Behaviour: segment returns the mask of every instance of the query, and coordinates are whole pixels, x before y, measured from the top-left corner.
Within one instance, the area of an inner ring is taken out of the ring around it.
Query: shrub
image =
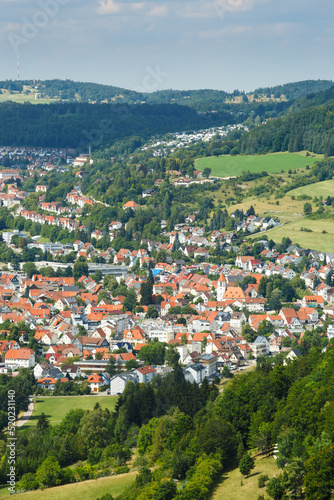
[[[130,470],[131,469],[127,466],[119,466],[121,467],[117,467],[114,472],[115,474],[119,474],[128,473]]]
[[[249,455],[249,453],[245,453],[239,464],[239,469],[242,475],[247,476],[249,475],[252,469],[254,469],[255,465],[255,461],[254,458]]]
[[[264,474],[263,474],[259,476],[258,481],[258,487],[260,488],[264,488],[265,486],[266,480],[267,482],[269,478],[268,475]]]
[[[19,483],[19,490],[23,490],[28,491],[35,490],[39,488],[39,482],[35,479],[35,474],[31,473],[27,473],[22,476],[22,477]]]

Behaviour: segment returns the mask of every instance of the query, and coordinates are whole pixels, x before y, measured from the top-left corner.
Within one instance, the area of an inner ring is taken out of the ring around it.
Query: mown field
[[[246,478],[241,474],[238,468],[223,474],[216,487],[212,496],[212,500],[257,500],[259,495],[265,495],[265,489],[258,488],[258,477],[262,474],[267,474],[270,479],[280,472],[275,463],[272,457],[267,458],[265,457],[257,457],[255,469],[252,470],[250,476]]]
[[[1,92],[3,92],[0,96],[0,104],[1,102],[12,101],[17,103],[21,103],[28,102],[34,104],[48,104],[52,102],[60,102],[59,99],[50,99],[38,98],[36,99],[34,94],[30,94],[26,95],[26,94],[16,92],[11,94],[7,92],[3,91]]]
[[[276,242],[281,242],[283,237],[289,237],[295,245],[297,244],[304,248],[308,248],[321,251],[334,252],[334,220],[310,220],[304,217],[294,221],[284,224],[281,226],[259,234],[263,235],[267,235],[269,239],[271,239]],[[299,230],[303,227],[309,229],[313,232],[307,232]],[[328,233],[323,233],[324,230]]]
[[[86,481],[78,483],[65,485],[47,489],[23,493],[19,494],[19,496],[15,495],[15,497],[24,500],[69,500],[94,500],[108,493],[115,497],[121,494],[135,479],[137,472],[129,472],[129,473]],[[6,496],[9,494],[7,488],[0,491],[0,496]]]
[[[23,428],[27,426],[36,425],[38,418],[43,411],[49,419],[51,424],[59,424],[62,420],[68,411],[72,409],[81,408],[85,410],[92,410],[95,404],[99,403],[102,408],[107,408],[111,411],[114,409],[117,401],[117,396],[97,396],[94,395],[90,396],[65,396],[67,397],[59,396],[42,397],[33,398],[36,402],[34,406],[34,411],[31,418]]]
[[[286,196],[293,196],[297,197],[303,195],[311,196],[312,198],[316,196],[318,197],[323,196],[324,200],[328,196],[334,196],[334,179],[328,180],[297,188],[288,192]]]
[[[254,155],[236,156],[226,155],[215,157],[199,158],[195,163],[195,168],[202,171],[207,167],[211,168],[211,176],[224,177],[239,176],[243,171],[258,172],[265,171],[269,173],[274,173],[282,171],[298,169],[313,165],[322,155],[312,155],[312,157],[307,157],[304,151],[299,153],[276,153],[264,155]]]

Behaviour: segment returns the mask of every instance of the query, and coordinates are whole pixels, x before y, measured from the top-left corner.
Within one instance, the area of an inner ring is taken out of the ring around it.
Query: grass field
[[[228,472],[224,473],[221,479],[218,483],[211,498],[214,500],[256,500],[260,494],[265,494],[264,488],[258,488],[258,478],[260,474],[267,474],[270,480],[274,475],[279,473],[279,470],[276,466],[272,457],[266,458],[256,458],[256,466],[247,479],[243,477],[238,468]],[[242,480],[243,485],[240,484]]]
[[[195,168],[202,171],[207,167],[211,168],[211,175],[218,177],[228,177],[241,175],[242,171],[258,172],[265,171],[271,173],[279,172],[284,170],[303,168],[309,165],[313,165],[315,161],[322,157],[321,155],[312,155],[312,157],[306,157],[306,152],[298,153],[276,153],[264,155],[256,155],[234,156],[226,155],[215,157],[199,158],[195,163]]]
[[[281,226],[260,234],[269,236],[268,238],[280,243],[283,237],[289,237],[293,243],[297,243],[304,248],[308,248],[320,251],[334,252],[334,220],[310,220],[304,217],[294,221],[284,224]],[[302,226],[312,230],[312,232],[299,231]],[[322,231],[327,231],[327,234],[323,234]]]
[[[286,196],[296,196],[305,195],[313,197],[318,196],[316,197],[323,196],[324,200],[329,194],[329,196],[334,196],[334,180],[328,180],[326,181],[320,182],[305,186],[297,188],[288,192]]]
[[[279,205],[276,205],[275,200],[272,198],[268,200],[265,198],[258,198],[252,197],[248,198],[243,202],[229,207],[229,212],[233,212],[237,209],[247,211],[251,205],[253,206],[257,215],[262,216],[266,216],[274,218],[278,218],[281,222],[287,222],[294,221],[303,217],[303,208],[305,201],[292,200],[288,195],[282,199],[279,200]]]
[[[109,493],[115,497],[121,494],[134,480],[137,472],[130,472],[130,473],[96,479],[97,480],[90,480],[79,483],[65,485],[48,489],[29,492],[17,495],[14,497],[24,500],[40,500],[44,499],[51,500],[95,500],[99,497]],[[8,496],[8,488],[0,490],[0,496]]]
[[[42,412],[49,418],[51,424],[59,424],[62,420],[68,411],[72,409],[81,408],[85,410],[91,410],[97,402],[100,404],[102,408],[108,408],[111,412],[114,408],[117,400],[117,396],[97,396],[94,395],[90,396],[68,396],[64,397],[60,396],[55,396],[35,398],[36,402],[32,416],[22,428],[36,424],[39,417]]]
[[[30,94],[26,95],[22,93],[13,93],[11,94],[7,93],[4,93],[0,94],[0,102],[12,101],[14,102],[21,103],[28,102],[34,104],[48,104],[52,102],[60,102],[59,99],[46,99],[40,98],[36,99],[34,94]]]

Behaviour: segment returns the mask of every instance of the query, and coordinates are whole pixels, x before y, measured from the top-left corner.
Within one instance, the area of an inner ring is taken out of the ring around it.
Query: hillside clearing
[[[237,209],[247,211],[251,205],[253,206],[257,215],[265,217],[271,217],[275,219],[278,219],[282,222],[287,222],[294,221],[303,217],[303,208],[305,201],[292,200],[288,195],[282,199],[279,200],[279,205],[276,205],[275,200],[272,198],[268,200],[265,198],[257,198],[253,197],[247,198],[242,203],[230,206],[229,211],[231,213]]]
[[[3,94],[0,94],[0,102],[6,102],[13,101],[11,102],[21,103],[28,102],[32,104],[46,104],[58,102],[61,102],[60,99],[43,98],[39,97],[35,98],[35,93],[33,94],[26,94],[17,92],[11,93],[7,92],[4,90],[2,90]]]
[[[255,468],[249,477],[245,478],[243,477],[238,468],[223,474],[216,487],[211,498],[214,500],[256,500],[260,494],[265,494],[265,488],[258,488],[258,477],[262,474],[267,474],[271,478],[280,472],[271,456],[270,458],[256,457]]]
[[[289,237],[295,245],[297,244],[304,248],[314,249],[319,251],[334,252],[334,220],[311,220],[305,217],[302,217],[295,221],[284,224],[281,226],[259,234],[258,236],[266,235],[275,242],[280,243],[283,237]],[[303,227],[309,229],[313,232],[307,232],[299,230]],[[328,233],[323,233],[324,230]]]
[[[117,396],[98,396],[93,395],[89,396],[58,396],[42,397],[44,396],[33,398],[36,402],[34,406],[34,410],[31,418],[23,428],[29,426],[36,425],[38,418],[43,411],[50,420],[51,425],[59,424],[67,413],[73,409],[81,408],[85,410],[92,410],[97,402],[100,404],[102,408],[108,408],[111,412],[114,409],[117,401]]]
[[[275,153],[264,155],[254,155],[236,156],[226,155],[215,157],[199,158],[195,163],[195,168],[202,171],[207,167],[211,168],[211,175],[218,177],[240,176],[243,172],[260,172],[264,171],[271,173],[302,168],[313,165],[317,160],[322,158],[322,155],[314,155],[307,157],[304,151],[299,153]]]
[[[113,476],[105,477],[97,479],[85,481],[78,483],[64,485],[51,488],[23,493],[16,497],[25,500],[41,500],[46,498],[49,500],[95,500],[99,497],[109,493],[115,497],[121,494],[127,487],[131,485],[135,478],[137,472],[128,472],[130,473]],[[1,490],[0,496],[4,496],[7,495],[8,490],[9,489]]]
[[[323,196],[324,200],[328,195],[333,197],[334,189],[334,180],[328,180],[304,186],[295,189],[288,192],[286,196],[295,196],[295,197],[303,195],[311,196],[312,198],[316,196]]]

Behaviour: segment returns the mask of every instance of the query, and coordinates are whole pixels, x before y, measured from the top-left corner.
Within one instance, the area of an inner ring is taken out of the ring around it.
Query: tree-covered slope
[[[322,106],[314,107],[290,114],[286,117],[270,120],[265,124],[252,130],[240,139],[239,148],[240,153],[245,154],[258,154],[271,152],[288,151],[293,152],[303,150],[307,150],[317,153],[332,155],[334,154],[334,103]]]
[[[333,85],[333,82],[329,80],[306,80],[303,81],[288,83],[271,87],[259,88],[254,91],[255,94],[265,94],[269,96],[273,94],[277,96],[283,95],[289,100],[297,100],[301,99],[311,93],[315,94],[320,93],[324,91]]]
[[[215,125],[230,124],[233,120],[229,113],[219,113],[203,115],[188,107],[168,104],[154,105],[141,104],[135,105],[96,104],[80,103],[63,103],[48,105],[16,104],[9,101],[0,105],[0,144],[8,146],[24,146],[84,148],[91,145],[93,149],[103,145],[111,145],[118,139],[134,136],[146,139],[153,135],[179,131],[205,128]]]

